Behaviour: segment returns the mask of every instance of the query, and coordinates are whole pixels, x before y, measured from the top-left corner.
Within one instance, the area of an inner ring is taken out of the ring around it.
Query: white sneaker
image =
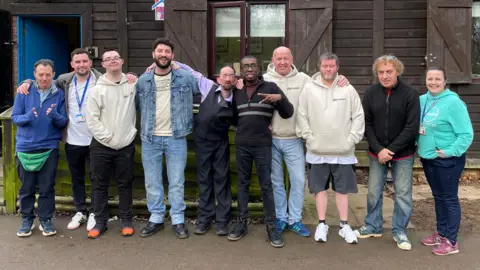
[[[346,224],[339,230],[339,234],[347,243],[352,244],[357,244],[358,242],[357,236],[356,236],[351,227],[347,224]]]
[[[88,231],[92,230],[96,224],[95,218],[95,214],[94,213],[90,213],[89,217],[88,218],[87,225],[87,229],[86,227],[87,231]]]
[[[80,212],[77,212],[72,218],[70,222],[67,226],[68,229],[71,230],[75,230],[79,228],[82,224],[86,222],[86,215]]]
[[[327,242],[327,238],[329,226],[324,223],[321,223],[317,225],[316,231],[314,237],[315,241],[320,242]]]

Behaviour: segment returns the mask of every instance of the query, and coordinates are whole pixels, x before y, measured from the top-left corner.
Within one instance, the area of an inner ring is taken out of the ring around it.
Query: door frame
[[[26,76],[24,68],[25,64],[24,45],[25,47],[24,37],[21,31],[23,31],[25,26],[24,25],[24,19],[29,18],[50,18],[54,17],[67,18],[79,18],[80,26],[80,31],[82,31],[82,19],[80,15],[17,15],[16,21],[16,25],[17,45],[16,43],[17,49],[17,71],[18,69],[17,78],[17,82],[19,86],[21,82],[20,79],[29,76]],[[83,38],[80,32],[80,47],[83,47]]]
[[[80,38],[82,47],[93,46],[93,26],[92,19],[93,9],[91,3],[83,3],[79,4],[75,3],[8,3],[11,1],[0,1],[0,9],[5,10],[10,12],[12,16],[80,16]],[[18,24],[17,26],[17,36],[18,34]],[[20,77],[18,75],[17,82]],[[17,48],[18,50],[18,43]]]

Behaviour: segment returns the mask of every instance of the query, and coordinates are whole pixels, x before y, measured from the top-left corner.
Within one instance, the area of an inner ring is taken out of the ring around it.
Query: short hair
[[[318,62],[318,66],[320,66],[323,60],[335,60],[337,67],[339,67],[339,59],[337,55],[331,52],[328,52],[321,55]]]
[[[89,60],[92,60],[92,56],[90,54],[86,49],[82,48],[78,48],[74,49],[71,53],[71,58],[73,61],[73,57],[76,55],[87,54]]]
[[[158,45],[162,44],[170,47],[172,52],[174,52],[174,44],[167,39],[161,38],[155,39],[152,45],[152,52],[155,51]]]
[[[372,71],[374,76],[377,77],[378,71],[378,67],[380,64],[384,64],[391,63],[394,67],[399,75],[400,76],[403,74],[404,70],[404,66],[402,62],[395,56],[391,54],[387,55],[383,55],[377,58],[374,63],[372,67]]]
[[[444,80],[447,81],[447,78],[445,70],[442,68],[437,66],[433,66],[429,68],[428,68],[425,73],[425,76],[428,72],[429,71],[441,71],[443,74]]]
[[[240,61],[241,62],[246,59],[253,59],[257,60],[257,57],[256,57],[252,55],[247,55],[243,57],[242,57]]]
[[[55,72],[54,66],[54,62],[52,60],[48,59],[41,59],[37,61],[36,61],[34,65],[34,71],[36,71],[36,68],[40,65],[46,66],[50,66],[51,67],[53,72]]]
[[[118,49],[110,48],[112,49],[107,49],[103,52],[102,57],[102,61],[104,56],[107,52],[117,52],[119,55],[121,59],[120,51],[119,53]]]
[[[234,74],[236,73],[236,71],[232,64],[228,63],[229,64],[225,64],[220,68],[220,72],[223,68],[228,67],[232,69]]]

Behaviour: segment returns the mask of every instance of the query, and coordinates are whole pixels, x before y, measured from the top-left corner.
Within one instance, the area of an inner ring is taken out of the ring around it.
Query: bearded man
[[[186,206],[184,199],[184,187],[185,177],[184,173],[187,157],[187,143],[186,136],[192,132],[193,126],[193,95],[201,95],[194,76],[187,71],[180,69],[176,70],[171,67],[171,62],[174,57],[174,45],[166,39],[158,39],[153,42],[152,49],[152,56],[156,64],[155,68],[141,76],[136,86],[136,104],[141,115],[140,126],[140,136],[142,144],[142,160],[145,176],[145,184],[147,196],[147,206],[151,215],[148,223],[141,231],[141,237],[150,236],[164,228],[164,220],[166,209],[164,201],[164,191],[162,175],[162,169],[163,155],[165,155],[168,180],[168,197],[171,207],[169,213],[171,217],[173,228],[178,238],[182,239],[190,237],[184,221],[184,213]]]

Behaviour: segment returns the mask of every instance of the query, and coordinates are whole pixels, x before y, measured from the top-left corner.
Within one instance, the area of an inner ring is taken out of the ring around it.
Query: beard
[[[89,74],[90,72],[90,70],[84,70],[86,71],[81,71],[75,72],[80,76],[85,76]]]
[[[159,59],[155,59],[156,66],[160,68],[161,69],[167,69],[171,64],[171,59],[168,60],[167,64],[163,65],[163,63],[162,65]]]

